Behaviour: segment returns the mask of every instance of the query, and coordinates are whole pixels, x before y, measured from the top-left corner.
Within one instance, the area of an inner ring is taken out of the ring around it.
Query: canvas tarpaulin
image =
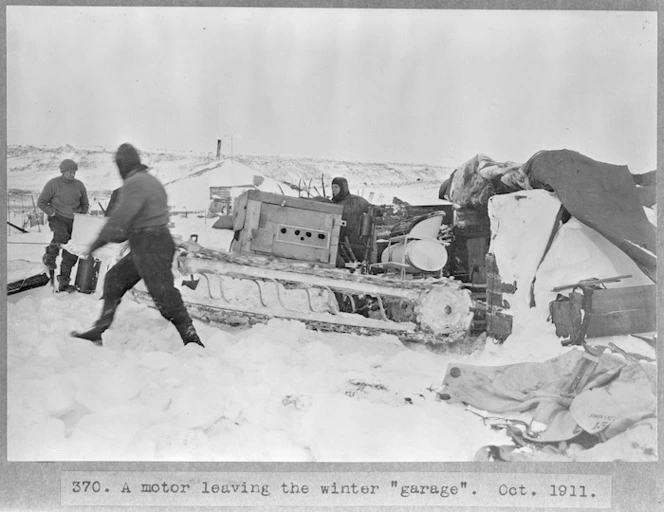
[[[501,366],[488,366],[461,364],[452,364],[448,367],[441,392],[449,403],[465,403],[481,409],[501,414],[520,413],[534,409],[542,402],[560,396],[562,387],[574,377],[574,371],[582,357],[583,350],[570,350],[564,354],[544,362],[534,362],[518,363]],[[612,374],[624,365],[624,360],[604,354],[601,358],[593,373],[595,377]]]
[[[573,350],[544,362],[530,362],[491,367],[478,365],[450,364],[437,395],[449,403],[463,403],[495,414],[512,415],[530,412],[534,421],[542,421],[546,428],[540,441],[549,442],[571,439],[583,431],[598,435],[603,442],[617,436],[639,422],[655,416],[657,407],[656,366],[650,363],[632,362],[618,356],[604,353],[594,359],[594,364],[584,365],[584,361],[592,361],[583,350]]]
[[[656,283],[656,229],[648,220],[639,197],[634,179],[626,166],[616,165],[596,161],[579,153],[569,150],[539,151],[523,166],[523,170],[529,177],[532,188],[544,188],[553,190],[567,211],[580,221],[598,232],[632,258],[635,262],[652,281]]]

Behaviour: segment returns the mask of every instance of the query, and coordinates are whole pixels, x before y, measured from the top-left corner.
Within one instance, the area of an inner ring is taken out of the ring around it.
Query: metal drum
[[[448,257],[445,247],[440,243],[434,239],[409,240],[407,243],[401,242],[390,246],[383,251],[381,258],[381,263],[399,263],[408,265],[407,272],[436,272],[441,270],[445,266]]]
[[[101,264],[101,260],[91,257],[78,259],[78,268],[75,281],[75,288],[82,293],[94,293],[96,289]]]

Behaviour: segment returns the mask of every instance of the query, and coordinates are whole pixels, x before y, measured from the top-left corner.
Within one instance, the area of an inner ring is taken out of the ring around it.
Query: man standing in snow
[[[361,227],[363,214],[369,211],[370,203],[365,199],[359,196],[350,194],[347,180],[342,177],[335,177],[332,181],[332,202],[343,206],[342,220],[346,221],[346,226],[341,228],[340,235],[340,246],[344,245],[347,250],[349,246],[353,254],[342,257],[347,261],[352,260],[353,255],[357,261],[363,261],[366,250],[366,245],[361,236]],[[337,257],[338,262],[336,266],[344,266]]]
[[[137,150],[131,144],[123,143],[114,157],[124,183],[117,197],[117,206],[112,208],[106,224],[89,248],[90,254],[107,243],[129,241],[130,252],[114,265],[106,274],[103,290],[103,307],[100,317],[91,328],[83,332],[72,332],[73,336],[101,344],[103,334],[110,326],[123,295],[142,279],[162,316],[175,325],[185,345],[193,343],[203,347],[183,302],[180,293],[174,286],[174,278],[171,269],[175,252],[175,245],[168,228],[169,217],[166,192],[162,184],[147,171],[147,167],[141,163]]]
[[[61,175],[48,181],[38,199],[38,207],[47,214],[50,229],[53,233],[53,237],[44,254],[43,261],[51,273],[57,268],[56,261],[61,245],[67,243],[71,239],[74,217],[75,213],[88,213],[89,203],[86,189],[83,183],[75,178],[78,164],[70,159],[65,159],[60,164]],[[78,257],[63,249],[60,270],[58,291],[72,291],[73,287],[69,285],[72,267],[76,264]]]

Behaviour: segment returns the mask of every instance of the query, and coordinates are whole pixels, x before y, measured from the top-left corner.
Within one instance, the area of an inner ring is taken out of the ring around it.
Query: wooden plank
[[[597,313],[593,311],[590,315],[587,337],[599,337],[653,331],[657,329],[657,316],[655,307],[646,309],[637,309],[628,311],[624,311],[605,313]]]
[[[325,248],[313,248],[275,242],[273,246],[272,253],[274,255],[280,257],[292,259],[299,261],[306,261],[316,263],[328,264],[329,251]]]
[[[595,314],[612,312],[617,311],[643,309],[648,308],[653,310],[656,306],[656,285],[639,286],[594,290],[592,297],[592,310]]]
[[[268,203],[264,203],[261,209],[261,221],[260,226],[266,225],[267,223],[284,224],[306,228],[312,228],[318,230],[326,230],[327,221],[332,214],[318,211],[308,211],[304,212],[300,209],[289,207],[284,207],[273,205]],[[265,217],[265,224],[262,222]]]
[[[251,200],[259,201],[266,204],[272,204],[287,207],[291,207],[303,210],[308,210],[321,212],[341,215],[343,211],[343,206],[331,203],[309,199],[299,198],[254,190],[250,190],[247,197]]]
[[[269,254],[273,254],[274,244],[274,233],[268,229],[253,229],[251,238],[250,249],[254,252],[259,252]]]
[[[606,283],[617,282],[621,281],[621,280],[630,278],[633,276],[630,274],[628,275],[624,275],[616,276],[608,278],[596,279],[592,279],[582,280],[572,284],[568,284],[555,287],[551,290],[554,292],[559,292],[567,289],[579,287],[583,285],[588,286],[598,285]]]
[[[333,266],[335,266],[338,253],[338,249],[340,234],[342,218],[335,216],[331,218],[331,224],[330,231],[331,235],[330,242],[330,246],[328,263]]]
[[[385,282],[381,279],[372,282],[363,276],[361,281],[348,281],[338,277],[328,277],[324,272],[320,275],[300,273],[287,270],[280,270],[258,266],[251,266],[230,262],[218,262],[206,259],[192,258],[186,261],[187,273],[216,273],[241,278],[254,278],[292,282],[297,282],[316,287],[328,287],[332,289],[351,292],[360,294],[379,295],[383,297],[397,297],[417,301],[426,290],[418,289],[411,289],[404,287],[400,281]],[[448,293],[458,295],[458,304],[464,304],[468,293],[466,290],[450,288]]]
[[[232,214],[233,218],[234,230],[239,230],[243,229],[245,221],[246,210],[248,201],[248,194],[241,194],[235,201],[233,208]]]
[[[254,230],[258,229],[258,224],[260,216],[261,203],[253,200],[248,200],[246,205],[244,226],[240,232],[238,243],[238,248],[240,252],[249,253],[251,252],[251,242],[254,234]]]

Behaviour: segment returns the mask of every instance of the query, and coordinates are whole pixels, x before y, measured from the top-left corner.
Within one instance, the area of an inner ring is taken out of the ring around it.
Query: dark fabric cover
[[[627,167],[600,162],[571,150],[538,151],[524,166],[523,170],[528,175],[532,188],[542,188],[553,190],[568,212],[586,225],[597,231],[632,258],[648,277],[656,283],[656,228],[647,220],[633,177]]]
[[[646,207],[651,208],[657,203],[656,185],[642,186],[637,185],[636,188],[638,196],[642,205]]]
[[[633,174],[633,178],[636,184],[642,186],[651,186],[656,185],[657,181],[657,171],[651,171],[646,173],[638,174]]]

